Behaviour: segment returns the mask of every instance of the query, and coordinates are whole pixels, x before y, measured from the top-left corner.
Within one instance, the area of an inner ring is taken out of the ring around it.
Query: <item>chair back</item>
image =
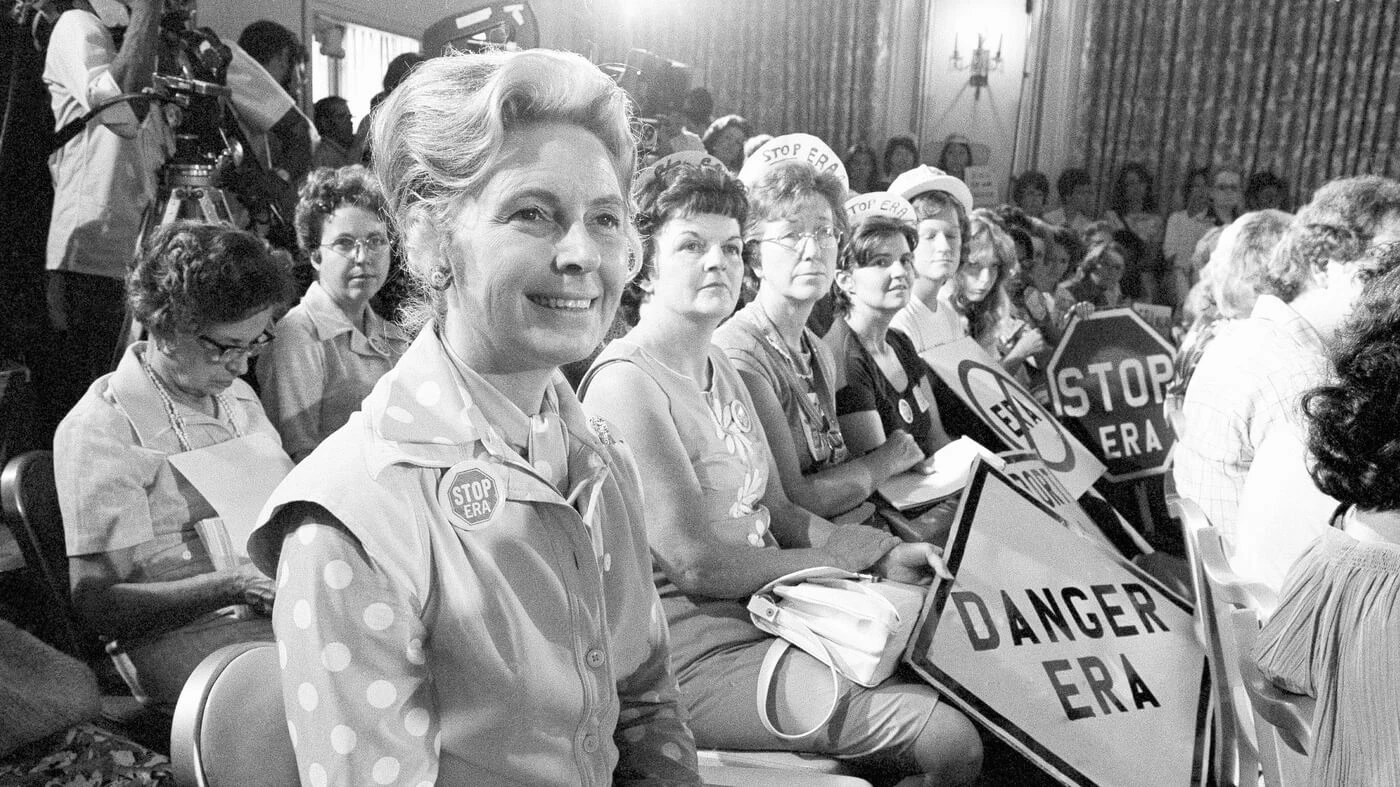
[[[1189,498],[1175,497],[1167,500],[1171,516],[1180,522],[1189,565],[1195,603],[1193,621],[1196,636],[1206,653],[1212,692],[1212,730],[1215,744],[1213,748],[1212,767],[1217,785],[1232,784],[1238,765],[1236,712],[1225,681],[1218,677],[1224,674],[1224,659],[1217,634],[1219,627],[1209,588],[1197,550],[1197,533],[1211,527],[1208,518],[1196,503]]]
[[[295,755],[286,720],[276,644],[269,642],[229,644],[206,657],[190,676],[175,707],[171,735],[171,763],[177,784],[183,787],[242,787],[248,785],[294,785],[300,783]]]
[[[93,654],[84,651],[80,628],[76,625],[71,602],[68,565],[63,526],[57,495],[52,452],[47,450],[31,450],[10,459],[0,473],[0,507],[4,524],[14,535],[26,564],[41,583],[40,591],[50,612],[44,616],[49,622],[49,628],[43,634],[54,646],[82,660]]]
[[[1233,610],[1230,628],[1243,654],[1239,669],[1253,715],[1259,759],[1266,787],[1289,787],[1307,784],[1309,767],[1308,754],[1315,700],[1310,697],[1287,693],[1270,682],[1261,672],[1251,655],[1260,630],[1260,621],[1254,609],[1242,608]]]
[[[1259,610],[1263,607],[1272,609],[1276,604],[1276,594],[1266,586],[1240,578],[1229,565],[1222,537],[1214,527],[1200,527],[1195,532],[1196,556],[1209,598],[1208,613],[1203,616],[1208,656],[1212,660],[1212,685],[1217,706],[1223,706],[1234,728],[1224,733],[1232,739],[1235,756],[1234,774],[1218,775],[1218,783],[1236,785],[1257,785],[1260,765],[1260,757],[1254,721],[1254,714],[1240,666],[1250,657],[1249,646],[1238,635],[1236,611],[1247,611],[1257,636]]]

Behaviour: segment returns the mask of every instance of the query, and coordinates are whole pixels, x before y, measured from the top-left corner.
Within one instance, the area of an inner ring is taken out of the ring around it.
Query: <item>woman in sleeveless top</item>
[[[643,296],[640,322],[627,336],[609,344],[582,384],[585,411],[606,418],[636,457],[648,506],[647,525],[663,607],[670,627],[675,668],[697,743],[705,747],[815,751],[849,759],[889,775],[933,774],[941,784],[970,781],[979,770],[980,743],[974,727],[927,686],[895,677],[870,690],[841,679],[837,697],[832,697],[827,667],[805,653],[790,648],[774,672],[776,727],[785,730],[819,729],[794,741],[769,732],[756,711],[760,669],[773,638],[752,625],[745,605],[748,597],[767,582],[798,569],[829,565],[917,582],[942,567],[930,545],[904,543],[862,523],[837,526],[792,503],[785,494],[748,391],[724,353],[709,343],[714,330],[735,306],[743,273],[741,228],[748,209],[741,183],[716,167],[664,161],[640,175],[634,191],[644,238],[643,271],[636,283]],[[835,699],[837,707],[828,725],[820,721]]]

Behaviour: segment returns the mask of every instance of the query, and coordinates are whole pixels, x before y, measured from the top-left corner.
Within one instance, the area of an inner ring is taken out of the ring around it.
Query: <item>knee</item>
[[[922,732],[916,746],[918,759],[928,778],[925,783],[941,785],[959,785],[972,783],[981,772],[983,753],[981,738],[976,727],[961,713],[945,704],[941,704]]]

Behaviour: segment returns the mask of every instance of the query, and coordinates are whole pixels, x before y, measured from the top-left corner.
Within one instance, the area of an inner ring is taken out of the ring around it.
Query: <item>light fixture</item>
[[[970,62],[963,58],[959,49],[958,36],[955,32],[953,52],[949,62],[951,70],[970,70],[969,84],[975,88],[974,100],[980,99],[980,90],[988,85],[988,76],[991,71],[1000,71],[1003,65],[1002,50],[1002,38],[999,38],[998,48],[994,55],[985,46],[986,36],[978,32],[976,48],[971,52]]]

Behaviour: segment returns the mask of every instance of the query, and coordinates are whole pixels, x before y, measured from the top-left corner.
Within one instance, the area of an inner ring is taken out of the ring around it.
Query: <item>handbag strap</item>
[[[760,667],[756,694],[758,716],[765,729],[778,738],[791,741],[799,740],[813,735],[826,725],[834,713],[839,699],[839,679],[837,669],[828,662],[827,666],[830,673],[832,689],[832,699],[830,705],[817,723],[808,730],[793,734],[781,732],[775,725],[768,712],[768,699],[772,692],[772,680],[778,663],[792,644],[782,637],[775,637],[768,648]]]

